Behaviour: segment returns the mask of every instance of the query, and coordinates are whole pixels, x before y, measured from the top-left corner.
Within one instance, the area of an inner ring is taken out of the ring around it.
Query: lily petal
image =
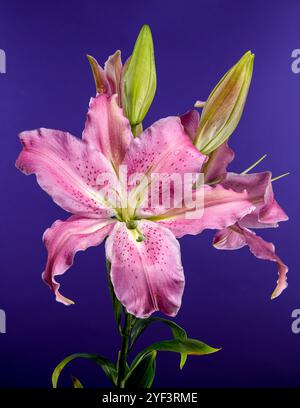
[[[55,130],[43,129],[22,132],[19,137],[24,147],[17,160],[16,165],[21,171],[27,175],[35,173],[40,186],[52,197],[54,201],[64,209],[72,213],[88,217],[106,218],[113,214],[112,210],[108,208],[108,204],[99,191],[102,186],[97,186],[97,177],[103,173],[112,173],[112,169],[111,165],[102,154],[89,147],[81,140],[68,133]]]
[[[191,139],[193,142],[197,132],[200,119],[200,115],[198,111],[196,110],[191,110],[187,112],[180,116],[180,119],[185,131]]]
[[[122,68],[121,51],[117,50],[113,55],[109,56],[108,60],[105,63],[104,69],[109,83],[110,84],[111,94],[118,94],[119,98],[118,103],[120,104],[121,99],[120,96],[121,89],[120,88],[121,78]]]
[[[113,93],[105,71],[98,63],[97,60],[93,57],[89,55],[87,55],[88,60],[90,64],[93,74],[95,82],[96,88],[97,93],[102,94],[112,95]]]
[[[161,187],[158,182],[156,186],[151,178],[151,174],[156,174],[166,181],[171,180],[175,176],[179,179],[180,187],[182,187],[184,182],[184,177],[186,173],[199,174],[206,157],[197,150],[185,132],[179,117],[168,117],[157,122],[149,128],[144,131],[139,137],[134,139],[128,150],[124,159],[123,164],[127,166],[128,178],[137,173],[144,174],[147,179],[147,184],[149,191],[149,196],[145,192],[145,183],[141,182],[137,189],[132,189],[132,196],[139,194],[141,196],[138,207],[142,209],[137,213],[142,217],[151,214],[165,212],[165,207],[154,209],[151,203],[154,193],[150,197],[150,190],[152,187],[157,191],[157,195],[161,195]],[[135,198],[129,197],[130,202],[135,202]],[[151,182],[153,184],[150,189]]]
[[[253,255],[260,259],[272,261],[277,264],[279,277],[276,288],[272,294],[271,298],[277,298],[287,286],[286,275],[288,271],[288,268],[276,254],[274,244],[267,242],[250,230],[235,225],[217,232],[214,238],[213,244],[215,248],[229,250],[238,249],[248,244],[248,246]]]
[[[221,145],[209,155],[208,161],[204,164],[203,168],[204,178],[205,183],[218,183],[223,180],[226,175],[227,170],[227,166],[231,163],[234,158],[234,154],[233,150],[229,147],[227,142],[225,142]]]
[[[152,126],[143,131],[141,135],[132,142],[127,152],[123,164],[128,165],[128,175],[138,172],[139,173],[179,173],[179,174],[200,172],[201,166],[207,158],[197,150],[185,132],[179,117],[169,117],[155,122]]]
[[[140,318],[146,318],[156,311],[160,311],[171,316],[175,316],[179,309],[184,288],[184,279],[183,268],[181,263],[179,243],[168,229],[148,221],[140,221],[137,226],[145,239],[138,243],[132,230],[127,229],[125,223],[117,223],[106,242],[106,255],[111,264],[111,279],[117,297],[126,308],[128,312]]]
[[[48,229],[44,232],[43,240],[48,251],[48,258],[46,268],[42,275],[43,279],[56,295],[56,300],[66,305],[72,304],[74,302],[60,294],[59,289],[60,285],[55,279],[56,276],[64,274],[71,266],[76,252],[83,251],[89,247],[99,245],[110,232],[113,228],[115,221],[111,219],[104,220],[88,219],[76,216],[72,216],[65,221],[58,220]]]
[[[108,160],[112,162],[116,170],[117,170],[125,155],[127,149],[133,139],[130,126],[128,119],[124,115],[122,109],[118,106],[117,99],[117,94],[110,97],[103,95],[99,95],[96,97],[91,99],[85,127],[83,134],[83,139],[91,146],[103,154]]]
[[[277,227],[279,221],[286,221],[288,218],[285,212],[281,208],[275,200],[272,185],[270,172],[260,172],[262,173],[243,174],[227,173],[226,177],[222,182],[222,187],[232,189],[237,192],[240,192],[246,189],[252,201],[256,202],[256,210],[252,214],[248,215],[242,220],[240,221],[240,225],[249,228],[258,228]]]
[[[157,221],[171,230],[176,237],[181,237],[187,234],[195,235],[200,233],[205,229],[222,229],[233,224],[255,210],[255,207],[251,201],[246,190],[238,193],[232,190],[228,190],[219,185],[212,187],[206,185],[201,189],[196,190],[194,194],[204,194],[204,201],[202,210],[193,208],[189,209],[185,208],[177,210],[172,210],[158,217]]]

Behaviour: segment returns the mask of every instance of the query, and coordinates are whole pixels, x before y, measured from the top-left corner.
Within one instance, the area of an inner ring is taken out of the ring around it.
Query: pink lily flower
[[[203,170],[205,183],[212,185],[218,184],[225,188],[238,192],[247,191],[250,198],[254,203],[257,197],[257,200],[255,211],[247,215],[232,225],[217,232],[213,240],[213,244],[216,249],[230,250],[237,249],[248,246],[253,255],[260,259],[272,261],[277,264],[279,279],[278,277],[277,285],[271,296],[272,299],[278,297],[287,286],[287,276],[288,268],[276,254],[274,245],[264,240],[255,234],[251,229],[272,228],[277,228],[279,222],[288,220],[288,216],[275,200],[271,180],[272,176],[270,172],[266,172],[247,174],[238,174],[227,171],[227,166],[231,163],[234,158],[234,153],[225,141],[219,148],[212,152],[208,160],[203,164]],[[200,117],[198,111],[192,110],[181,116],[182,122],[192,140],[197,130]]]
[[[130,313],[140,318],[146,318],[157,310],[174,317],[180,308],[185,280],[177,238],[187,234],[197,234],[208,228],[224,231],[241,220],[248,220],[252,213],[262,213],[266,199],[265,188],[260,188],[255,195],[247,188],[234,191],[235,184],[231,187],[224,183],[213,186],[206,185],[199,187],[204,196],[204,205],[202,217],[193,219],[189,217],[197,208],[166,208],[162,206],[154,210],[140,206],[139,195],[135,193],[137,187],[123,186],[115,193],[121,200],[125,189],[131,198],[127,208],[121,208],[118,203],[113,206],[96,181],[103,174],[109,174],[118,182],[120,165],[127,166],[129,175],[137,173],[180,174],[197,173],[204,167],[207,158],[196,149],[188,135],[188,126],[177,117],[170,117],[157,121],[137,138],[133,137],[129,123],[117,101],[117,96],[99,95],[91,99],[82,140],[64,131],[43,129],[21,132],[20,137],[23,147],[15,165],[26,175],[35,173],[40,187],[46,191],[58,205],[72,214],[66,221],[57,220],[44,234],[43,239],[48,252],[48,260],[42,277],[56,295],[56,300],[67,305],[74,303],[59,292],[60,285],[55,278],[68,270],[72,264],[76,252],[98,245],[106,239],[106,256],[111,264],[111,280],[117,297]]]

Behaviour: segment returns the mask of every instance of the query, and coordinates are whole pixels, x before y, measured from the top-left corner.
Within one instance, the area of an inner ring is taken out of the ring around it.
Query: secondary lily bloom
[[[173,317],[180,307],[184,284],[184,277],[177,237],[187,234],[199,234],[204,228],[223,229],[229,227],[255,210],[262,197],[251,198],[247,191],[237,192],[220,185],[214,186],[202,186],[204,193],[204,211],[201,218],[191,220],[186,217],[186,211],[193,212],[193,208],[156,209],[155,213],[139,206],[139,201],[130,202],[130,209],[114,208],[102,193],[97,183],[97,178],[106,172],[117,178],[120,164],[127,165],[129,174],[140,173],[186,174],[199,172],[207,158],[194,147],[178,117],[170,117],[160,120],[144,131],[139,138],[133,139],[129,122],[117,102],[117,96],[99,95],[91,100],[82,140],[62,131],[45,129],[26,131],[20,134],[20,139],[24,147],[16,163],[17,167],[26,174],[36,173],[38,184],[64,209],[73,214],[65,221],[57,221],[44,233],[44,241],[49,254],[43,278],[54,292],[58,301],[67,304],[74,303],[59,293],[59,284],[54,278],[64,273],[71,265],[76,252],[101,243],[106,237],[106,255],[111,264],[111,280],[117,297],[129,312],[139,317],[146,317],[158,310]],[[124,186],[117,194],[122,197],[123,189],[129,186]]]
[[[255,211],[247,215],[234,224],[216,233],[213,242],[214,247],[218,249],[230,250],[242,248],[247,245],[252,253],[258,258],[275,262],[278,268],[279,278],[275,289],[272,294],[272,299],[280,295],[287,286],[286,275],[289,269],[276,254],[274,245],[264,240],[255,234],[251,229],[271,228],[278,227],[279,222],[288,220],[288,216],[279,205],[275,199],[272,186],[271,173],[267,172],[248,174],[238,174],[227,171],[227,166],[231,163],[234,158],[234,153],[226,142],[210,154],[208,159],[204,164],[202,170],[205,176],[205,182],[211,185],[218,184],[227,189],[231,189],[236,192],[247,191],[250,198],[254,203],[257,197],[256,207]],[[193,141],[194,139],[200,118],[198,112],[194,110],[182,116],[182,121],[188,133]]]

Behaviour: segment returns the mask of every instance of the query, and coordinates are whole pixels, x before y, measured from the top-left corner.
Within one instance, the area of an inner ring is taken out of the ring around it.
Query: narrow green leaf
[[[104,372],[114,385],[116,384],[116,369],[114,364],[109,360],[98,355],[85,353],[77,353],[71,355],[67,357],[58,364],[54,370],[52,376],[52,384],[53,388],[57,388],[58,379],[62,371],[67,364],[73,360],[79,358],[91,360],[93,361],[102,368]]]
[[[72,382],[73,388],[84,388],[82,384],[79,380],[79,379],[73,376],[72,377]]]
[[[153,351],[165,351],[183,353],[189,355],[206,355],[214,353],[221,349],[214,348],[204,343],[197,340],[187,338],[189,339],[180,339],[168,340],[155,343],[145,349],[139,353],[133,361],[130,368],[131,372],[137,366],[144,357],[144,356]]]
[[[158,322],[162,323],[166,325],[171,329],[174,339],[187,339],[186,331],[174,322],[170,320],[156,317],[145,319],[141,319],[137,320],[132,330],[131,335],[131,349],[136,341],[148,326],[150,324],[153,322]],[[186,361],[187,357],[187,353],[181,353],[180,369],[182,369]]]
[[[155,376],[156,364],[156,358],[157,352],[153,351],[144,356],[139,362],[133,369],[129,371],[126,377],[125,388],[151,388]]]

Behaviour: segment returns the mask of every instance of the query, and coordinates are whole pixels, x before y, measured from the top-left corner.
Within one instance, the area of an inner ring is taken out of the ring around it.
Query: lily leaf
[[[153,351],[148,353],[140,360],[138,364],[133,367],[128,373],[126,378],[125,387],[128,388],[151,388],[155,376],[156,364],[156,358],[157,352]]]
[[[109,360],[105,358],[98,355],[86,353],[77,353],[71,355],[67,357],[58,364],[54,370],[52,376],[52,384],[53,388],[57,388],[58,379],[62,371],[67,364],[73,360],[79,358],[91,360],[98,364],[102,368],[104,372],[114,385],[116,385],[116,377],[117,375],[115,365]]]
[[[131,334],[131,349],[135,342],[149,325],[153,322],[158,322],[162,323],[166,325],[171,329],[174,339],[187,339],[186,331],[174,322],[170,320],[162,318],[154,317],[153,318],[141,319],[137,320],[133,327]],[[187,357],[187,353],[181,353],[180,369],[182,369],[186,361]]]
[[[73,388],[84,388],[82,384],[79,380],[79,379],[73,376],[72,375],[72,380]]]
[[[149,353],[153,351],[165,351],[183,353],[189,355],[206,355],[214,353],[221,349],[214,348],[202,342],[195,339],[187,339],[180,339],[168,340],[155,343],[145,349],[139,353],[133,361],[130,368],[131,371],[135,369],[135,368],[145,356]]]

